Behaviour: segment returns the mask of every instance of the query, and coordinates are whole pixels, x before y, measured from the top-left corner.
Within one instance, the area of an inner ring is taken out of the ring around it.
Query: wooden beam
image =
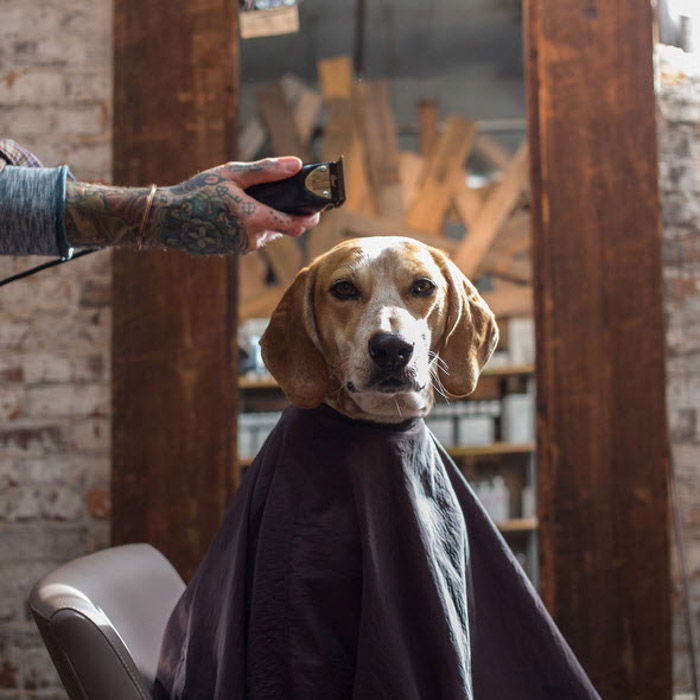
[[[467,172],[460,170],[455,174],[455,182],[453,186],[453,203],[459,217],[466,227],[468,233],[477,226],[479,214],[483,205],[483,199],[481,194],[476,190],[467,184]]]
[[[292,109],[296,131],[304,148],[309,149],[311,140],[322,106],[322,97],[319,92],[310,88],[299,78],[292,74],[286,74],[280,80],[286,98]]]
[[[351,57],[343,55],[341,56],[320,60],[318,64],[318,72],[321,89],[324,100],[328,101],[338,98],[350,99],[352,95],[353,77],[353,69]]]
[[[274,81],[262,87],[258,90],[256,95],[259,112],[267,128],[275,155],[280,156],[292,155],[300,158],[305,162],[309,160],[309,151],[297,127],[296,115],[288,100],[284,87],[280,81]]]
[[[499,183],[486,199],[474,221],[473,226],[461,243],[454,256],[454,260],[468,278],[474,276],[500,228],[507,219],[516,203],[527,180],[528,166],[528,148],[524,143],[512,158]]]
[[[417,115],[419,128],[420,146],[420,152],[423,157],[428,157],[432,152],[436,144],[439,137],[439,102],[434,99],[423,99],[418,101],[417,106]]]
[[[187,578],[203,556],[222,519],[236,480],[236,262],[228,257],[199,257],[175,252],[115,250],[113,257],[113,330],[112,343],[113,419],[112,536],[115,544],[146,540],[162,551]],[[114,0],[114,181],[124,185],[172,184],[235,156],[238,60],[237,7],[235,0],[173,0],[164,4],[144,3],[140,0]]]
[[[529,123],[532,154],[533,254],[536,299],[539,508],[543,598],[603,698],[653,700],[672,697],[668,495],[667,490],[668,457],[665,394],[660,222],[653,72],[652,5],[625,1],[527,0],[525,21]]]
[[[265,256],[269,260],[278,282],[285,286],[292,281],[301,267],[303,255],[297,239],[284,235],[267,244],[260,254]]]
[[[533,294],[532,287],[511,282],[507,280],[496,279],[492,280],[492,289],[481,293],[498,320],[514,317],[531,317],[533,312]]]
[[[357,82],[353,87],[353,104],[356,123],[364,150],[364,159],[367,165],[369,181],[373,191],[379,215],[388,218],[403,219],[403,199],[400,175],[398,139],[396,131],[396,124],[387,81],[383,80]]]
[[[402,194],[405,207],[411,202],[417,189],[420,176],[423,170],[424,162],[424,157],[411,151],[402,151],[399,155],[399,170],[401,182]]]
[[[286,288],[283,284],[270,287],[257,297],[249,300],[241,304],[239,311],[239,321],[242,322],[252,318],[266,318],[270,317],[283,295]]]
[[[306,237],[306,261],[309,262],[318,256],[326,252],[344,239],[343,232],[345,219],[347,211],[344,207],[339,209],[333,209],[322,214],[319,224],[307,232]]]
[[[424,170],[420,177],[420,183],[406,217],[406,223],[411,228],[434,235],[442,234],[443,222],[452,197],[456,174],[462,171],[468,153],[470,149],[475,130],[475,123],[457,115],[451,115],[431,154],[425,161]]]
[[[345,211],[343,222],[346,235],[355,236],[404,236],[414,238],[428,245],[435,246],[451,254],[456,249],[457,241],[442,236],[438,236],[408,228],[405,224],[356,212]]]
[[[497,170],[505,170],[507,167],[512,157],[511,152],[498,140],[489,134],[478,134],[475,139],[474,144],[474,150],[488,163]]]

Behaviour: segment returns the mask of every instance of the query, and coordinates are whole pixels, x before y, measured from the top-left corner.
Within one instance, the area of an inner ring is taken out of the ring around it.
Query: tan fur
[[[455,397],[465,396],[474,390],[481,369],[489,358],[497,342],[498,330],[492,313],[474,287],[443,252],[408,238],[396,237],[370,237],[343,242],[311,263],[299,273],[279,304],[261,341],[265,363],[292,403],[308,409],[325,402],[348,416],[382,422],[395,422],[427,413],[433,404],[436,374],[448,394]],[[372,383],[372,372],[377,370],[368,352],[368,340],[377,332],[398,334],[413,345],[413,354],[406,372],[413,384],[391,392],[377,390]],[[358,299],[339,300],[330,291],[338,279],[350,280],[360,294]],[[410,293],[416,279],[430,279],[436,287],[427,298]]]

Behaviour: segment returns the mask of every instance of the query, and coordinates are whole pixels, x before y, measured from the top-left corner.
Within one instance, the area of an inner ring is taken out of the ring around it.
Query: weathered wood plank
[[[379,215],[388,218],[403,219],[403,200],[400,177],[398,140],[395,119],[387,82],[383,80],[357,82],[353,87],[353,104],[355,119],[367,166],[368,180],[373,191]]]
[[[576,0],[527,0],[525,21],[533,206],[533,258],[536,293],[539,508],[543,597],[603,698],[614,700],[653,700],[672,697],[668,505],[667,481],[668,459],[665,394],[660,225],[653,75],[652,4],[617,1],[582,3]]]
[[[453,185],[453,203],[459,217],[467,228],[467,234],[477,226],[478,217],[484,202],[482,196],[479,192],[468,185],[466,181],[466,173],[463,171],[457,171],[455,178],[455,182]]]
[[[419,187],[413,199],[406,218],[406,223],[410,228],[434,235],[442,233],[443,221],[452,197],[456,174],[462,170],[474,136],[475,123],[458,115],[451,115],[430,156],[426,160]]]
[[[468,278],[476,274],[496,235],[514,207],[527,180],[528,170],[528,152],[527,147],[524,143],[511,160],[501,180],[484,202],[467,236],[463,239],[454,256],[454,260]]]
[[[418,187],[419,179],[424,167],[424,157],[411,151],[402,151],[399,155],[399,172],[401,181],[402,193],[405,208],[412,200]]]
[[[308,151],[312,135],[317,123],[322,106],[323,99],[320,92],[312,89],[299,78],[292,74],[287,74],[280,79],[283,90],[292,110],[297,133],[304,148]]]
[[[418,101],[417,106],[417,114],[419,130],[420,146],[420,152],[422,156],[427,157],[431,154],[436,144],[439,137],[439,114],[440,110],[438,101],[434,99],[423,99]]]
[[[271,265],[278,282],[286,286],[293,280],[302,265],[303,256],[301,248],[298,241],[294,238],[284,235],[279,238],[267,244],[261,252],[269,261]]]
[[[267,285],[265,281],[267,270],[267,262],[261,255],[255,254],[248,254],[250,255],[241,256],[238,262],[239,303],[241,304],[250,299],[255,298],[267,290]]]
[[[518,284],[507,280],[492,279],[492,290],[483,292],[482,295],[498,320],[513,317],[528,317],[533,315],[533,296],[532,287],[522,284]]]
[[[476,136],[474,142],[474,149],[483,159],[497,170],[505,170],[510,162],[512,155],[508,149],[499,141],[490,134],[484,133]]]
[[[405,236],[413,238],[429,245],[437,247],[449,253],[453,252],[456,248],[458,242],[443,236],[438,236],[408,228],[405,224],[357,212],[346,211],[344,217],[343,224],[347,235],[356,236]]]
[[[286,96],[285,90],[280,81],[273,81],[262,87],[257,91],[256,95],[259,113],[268,131],[274,154],[278,156],[294,155],[300,158],[305,162],[309,160],[309,151],[298,130],[294,111]]]
[[[306,263],[329,250],[344,239],[343,233],[345,225],[345,219],[347,212],[346,208],[341,208],[324,212],[318,225],[307,232]]]
[[[352,95],[353,81],[353,70],[352,61],[349,56],[340,56],[332,58],[324,59],[320,60],[317,67],[321,89],[324,100],[329,101],[337,98],[350,99]]]
[[[372,213],[376,211],[376,207],[372,191],[369,186],[363,151],[354,120],[352,102],[350,98],[335,98],[325,103],[326,117],[324,136],[322,147],[322,159],[327,160],[335,160],[341,155],[345,155],[345,178],[346,196],[345,209]]]
[[[187,578],[200,561],[220,523],[236,480],[236,261],[225,257],[206,258],[173,252],[115,250],[113,258],[113,325],[112,348],[113,406],[112,538],[115,544],[146,540],[161,550]],[[132,0],[116,0],[114,48],[114,180],[126,185],[170,184],[235,156],[238,63],[237,4],[234,0],[182,0],[153,4]],[[168,41],[154,41],[168,27]]]

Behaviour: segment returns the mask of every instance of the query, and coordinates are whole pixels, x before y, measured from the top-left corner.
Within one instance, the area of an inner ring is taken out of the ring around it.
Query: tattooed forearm
[[[138,243],[139,247],[176,247],[191,253],[206,254],[242,253],[258,249],[281,231],[297,237],[318,220],[311,217],[295,217],[270,209],[245,194],[246,186],[261,181],[260,173],[268,173],[268,179],[281,179],[298,170],[301,165],[297,158],[273,160],[265,160],[250,164],[228,163],[200,173],[178,185],[156,189],[151,201],[148,188],[124,188],[90,184],[71,181],[67,183],[66,229],[69,242],[75,247],[132,246]]]
[[[154,202],[154,210],[149,222],[147,240],[156,241],[167,247],[178,247],[191,253],[206,254],[241,253],[245,251],[248,243],[246,230],[239,217],[234,214],[220,194],[213,188],[203,188],[196,196],[173,195],[168,189],[158,193]]]
[[[73,247],[102,247],[134,242],[144,209],[148,190],[139,188],[122,188],[67,181],[67,192],[65,222],[68,240]]]
[[[224,179],[212,174],[196,177],[179,186],[157,189],[146,223],[141,243],[146,247],[164,246],[180,248],[192,253],[213,254],[245,251],[247,244],[247,234],[239,218],[231,209],[231,200],[235,203],[236,197],[220,184]],[[145,210],[148,188],[122,188],[70,182],[67,189],[66,226],[68,239],[74,247],[100,247],[116,245],[128,246],[136,243]],[[242,214],[250,214],[256,207],[248,202],[241,201]]]

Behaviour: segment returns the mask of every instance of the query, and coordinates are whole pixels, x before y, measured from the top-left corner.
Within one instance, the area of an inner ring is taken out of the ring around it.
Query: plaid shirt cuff
[[[6,164],[18,166],[31,167],[43,167],[42,163],[36,156],[16,142],[10,139],[0,139],[0,169]]]

